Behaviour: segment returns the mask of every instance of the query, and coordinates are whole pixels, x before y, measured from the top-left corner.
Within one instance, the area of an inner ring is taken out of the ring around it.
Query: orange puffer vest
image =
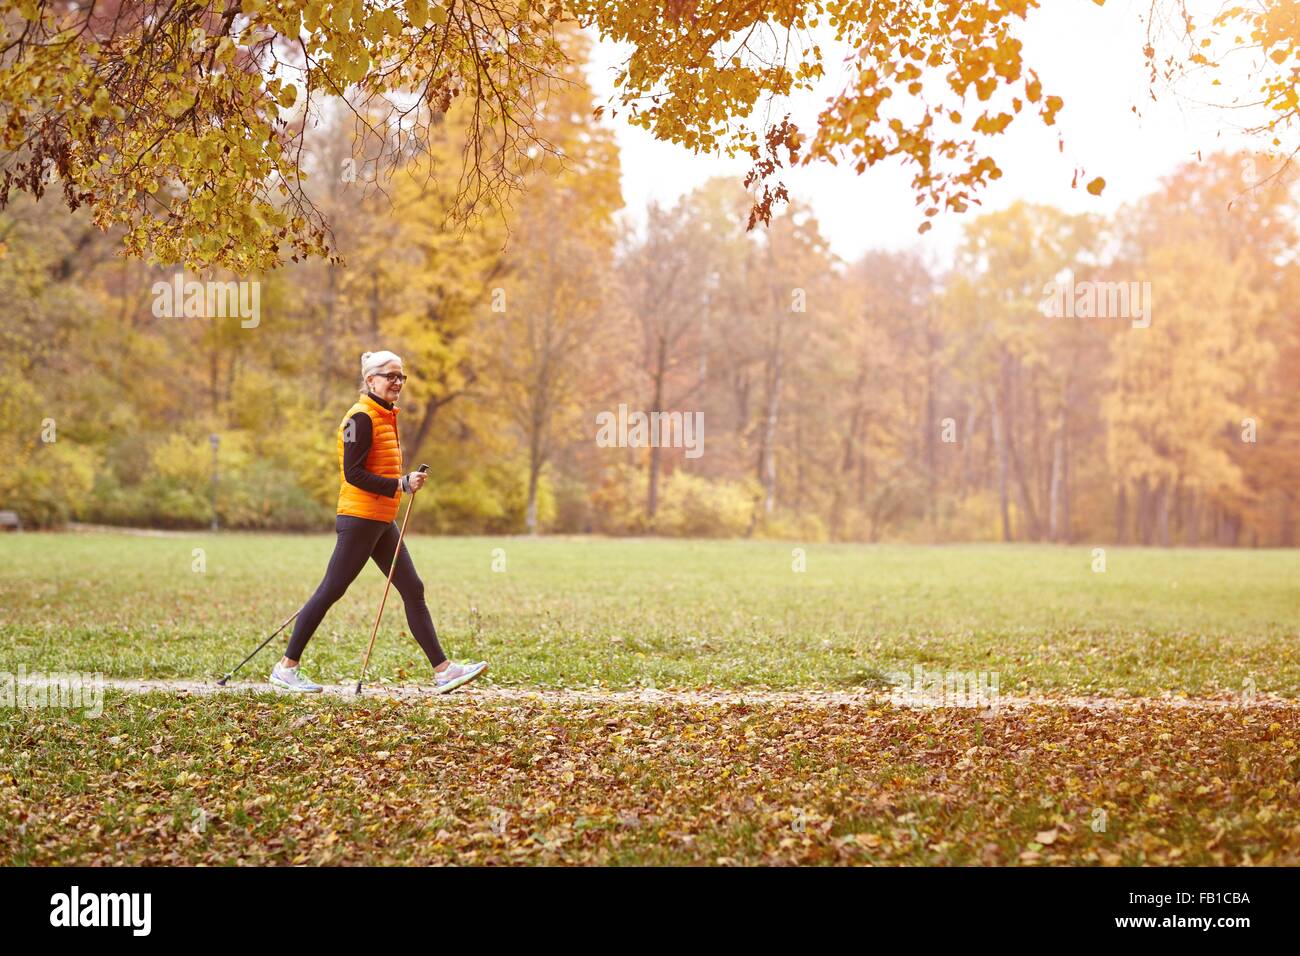
[[[380,476],[398,478],[402,476],[402,455],[397,426],[397,408],[386,409],[367,395],[360,398],[348,411],[339,426],[337,437],[337,448],[341,483],[337,509],[338,514],[387,522],[392,521],[398,512],[402,494],[400,489],[393,498],[368,492],[349,483],[344,473],[345,432],[349,431],[349,419],[358,412],[365,412],[372,421],[373,440],[365,461],[365,469]]]

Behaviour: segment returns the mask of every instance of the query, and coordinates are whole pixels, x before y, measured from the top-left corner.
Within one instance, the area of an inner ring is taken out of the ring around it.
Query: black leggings
[[[398,524],[339,514],[336,518],[336,545],[323,580],[299,613],[285,655],[289,660],[299,660],[306,645],[330,607],[340,599],[370,558],[387,577],[399,535]],[[447,659],[441,647],[425,600],[424,585],[403,542],[392,578],[393,584],[402,598],[410,631],[435,668]]]

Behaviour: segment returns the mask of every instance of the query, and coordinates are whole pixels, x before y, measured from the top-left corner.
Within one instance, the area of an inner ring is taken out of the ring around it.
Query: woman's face
[[[391,373],[403,373],[402,362],[394,360],[384,365],[378,371],[367,377],[366,382],[369,390],[390,403],[395,403],[402,389],[402,380],[391,382],[385,376]]]

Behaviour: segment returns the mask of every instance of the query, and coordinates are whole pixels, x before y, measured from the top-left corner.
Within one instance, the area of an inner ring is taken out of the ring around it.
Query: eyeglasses
[[[400,372],[390,372],[388,373],[376,373],[376,376],[385,378],[391,384],[402,384],[407,380],[407,376]]]

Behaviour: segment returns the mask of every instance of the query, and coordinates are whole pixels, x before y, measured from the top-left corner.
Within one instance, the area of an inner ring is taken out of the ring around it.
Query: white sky
[[[1060,95],[1066,104],[1051,128],[1026,108],[1000,137],[981,138],[1004,175],[981,194],[984,209],[999,209],[1019,199],[1056,205],[1071,212],[1108,212],[1156,188],[1162,176],[1195,156],[1243,144],[1226,130],[1228,114],[1190,102],[1186,86],[1176,95],[1158,89],[1159,101],[1151,101],[1143,53],[1150,0],[1112,0],[1100,8],[1091,0],[1042,0],[1043,8],[1032,12],[1021,33],[1024,63],[1038,71],[1045,95]],[[835,252],[849,260],[872,248],[918,248],[943,263],[949,260],[964,223],[981,210],[975,206],[963,215],[939,215],[932,230],[922,238],[914,231],[924,217],[914,204],[910,168],[895,160],[869,169],[862,175],[826,164],[784,171],[783,179],[792,195],[810,204]],[[670,202],[713,176],[728,175],[740,182],[748,166],[744,161],[697,155],[626,124],[621,116],[612,122],[621,151],[624,216],[639,223],[649,199]],[[601,103],[614,93],[613,79],[627,52],[616,43],[597,40],[588,74]],[[1097,175],[1108,183],[1102,197],[1091,197],[1082,186]],[[813,117],[825,98],[820,91],[796,116]],[[1076,166],[1087,170],[1077,189],[1069,188]],[[829,74],[823,85],[827,93],[839,86],[840,78]],[[841,56],[827,56],[828,73]],[[1058,152],[1058,134],[1065,137],[1065,153]],[[1218,87],[1215,98],[1222,101],[1227,95]]]

